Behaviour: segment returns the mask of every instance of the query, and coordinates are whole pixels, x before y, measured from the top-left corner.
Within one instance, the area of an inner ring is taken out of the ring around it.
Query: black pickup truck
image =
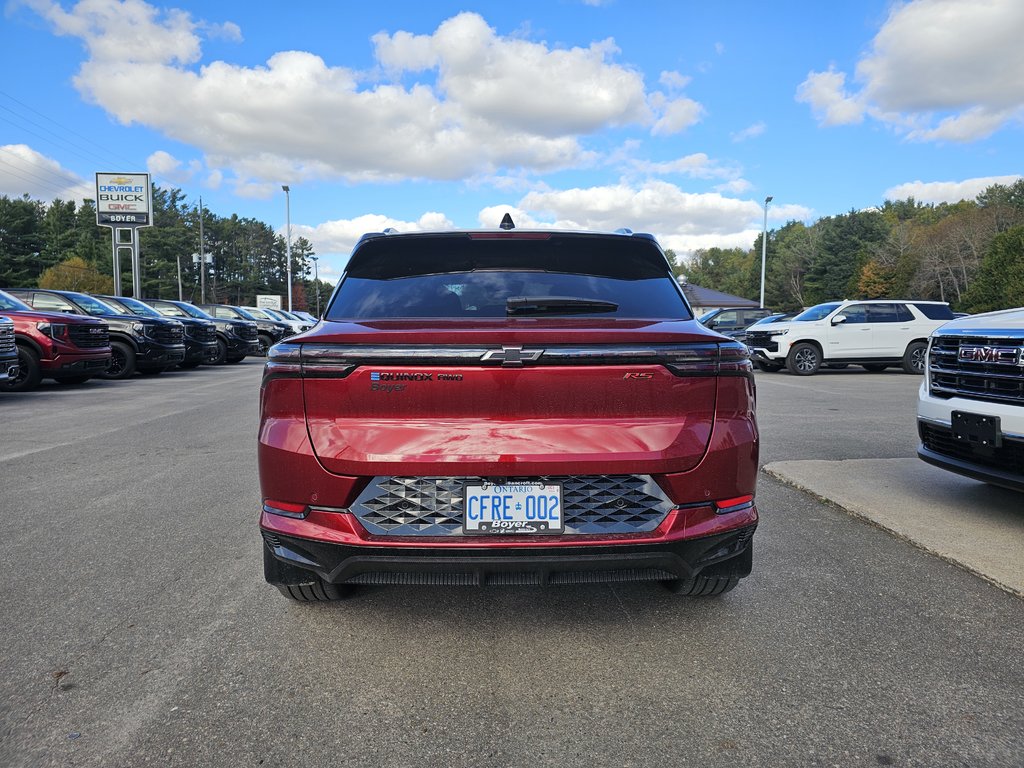
[[[176,319],[193,318],[214,322],[216,329],[216,354],[209,362],[214,364],[233,363],[239,362],[247,356],[260,354],[261,347],[256,322],[214,317],[188,302],[160,299],[147,299],[146,302],[164,316]]]
[[[69,291],[34,288],[20,288],[6,291],[38,310],[95,317],[107,322],[112,355],[110,365],[102,376],[109,379],[123,379],[131,377],[134,373],[155,374],[179,364],[185,359],[184,328],[181,323],[163,318],[121,314],[110,306],[87,294]]]
[[[198,367],[205,362],[210,363],[216,358],[218,346],[216,325],[213,321],[185,316],[173,318],[184,326],[185,359],[179,364],[180,368],[190,369]],[[95,296],[114,308],[127,314],[164,319],[163,315],[155,309],[142,301],[126,297],[116,297],[104,295]]]

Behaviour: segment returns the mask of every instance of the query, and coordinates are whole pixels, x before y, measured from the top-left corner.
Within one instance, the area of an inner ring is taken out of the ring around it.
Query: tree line
[[[774,309],[791,311],[830,300],[849,298],[910,298],[948,301],[957,311],[978,312],[1024,306],[1024,178],[1011,185],[991,185],[972,202],[924,204],[910,198],[900,201],[886,200],[880,207],[821,218],[810,225],[795,221],[768,232],[764,304]],[[672,255],[677,273],[695,284],[754,300],[759,300],[762,235],[758,235],[751,248],[702,248],[686,259]]]
[[[153,227],[138,229],[143,297],[150,298],[179,298],[179,268],[183,299],[199,303],[202,286],[201,266],[192,259],[200,250],[200,224],[202,220],[203,250],[213,260],[207,266],[205,284],[206,302],[254,305],[257,294],[287,296],[287,253],[285,239],[260,220],[236,216],[223,217],[188,201],[182,190],[153,187]],[[96,209],[89,199],[79,206],[73,201],[56,200],[48,204],[24,196],[18,199],[0,195],[0,287],[43,287],[101,293],[113,292],[111,229],[96,225]],[[307,239],[298,236],[291,243],[293,308],[315,312],[317,291],[324,308],[333,286],[313,279],[315,250]],[[120,259],[122,293],[131,294],[131,259]]]

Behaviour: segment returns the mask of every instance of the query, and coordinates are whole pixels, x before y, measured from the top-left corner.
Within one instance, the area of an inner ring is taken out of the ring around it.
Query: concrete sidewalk
[[[1024,494],[989,486],[933,467],[916,458],[901,459],[855,459],[839,461],[806,460],[773,462],[762,468],[765,472],[789,484],[832,502],[853,514],[868,520],[929,551],[962,566],[1010,592],[1024,597]]]

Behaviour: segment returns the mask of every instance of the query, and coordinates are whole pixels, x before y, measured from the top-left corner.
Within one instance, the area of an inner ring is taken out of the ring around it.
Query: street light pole
[[[286,195],[286,248],[287,270],[287,298],[288,310],[292,311],[292,274],[291,255],[290,232],[290,189],[288,185],[282,185],[282,188]]]
[[[202,199],[200,195],[199,202],[199,265],[201,280],[201,303],[206,304],[205,292],[206,272],[203,219],[204,220]]]
[[[317,265],[319,256],[311,255],[310,257],[314,264],[314,270],[315,274],[314,281],[314,288],[316,295],[316,309],[317,317],[319,320],[320,312],[320,299],[319,292],[318,271],[318,267]]]
[[[765,303],[765,275],[766,257],[767,235],[767,218],[768,206],[774,197],[770,195],[765,198],[764,205],[764,220],[762,238],[761,273],[760,282],[760,301],[759,306],[764,309]]]

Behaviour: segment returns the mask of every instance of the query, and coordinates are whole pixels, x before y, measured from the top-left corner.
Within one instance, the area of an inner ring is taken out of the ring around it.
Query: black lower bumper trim
[[[751,571],[751,541],[756,525],[721,534],[673,543],[514,549],[459,549],[359,547],[331,544],[264,531],[266,580],[273,584],[283,585],[309,583],[311,572],[326,582],[337,584],[535,585],[688,579],[700,574],[744,577]]]
[[[108,368],[110,362],[110,358],[108,355],[106,358],[79,360],[69,363],[62,364],[60,368],[62,372],[72,371],[79,372],[90,372],[100,373],[104,371]]]
[[[1024,475],[1012,473],[939,453],[920,444],[918,451],[919,458],[931,465],[977,480],[1024,493]]]

